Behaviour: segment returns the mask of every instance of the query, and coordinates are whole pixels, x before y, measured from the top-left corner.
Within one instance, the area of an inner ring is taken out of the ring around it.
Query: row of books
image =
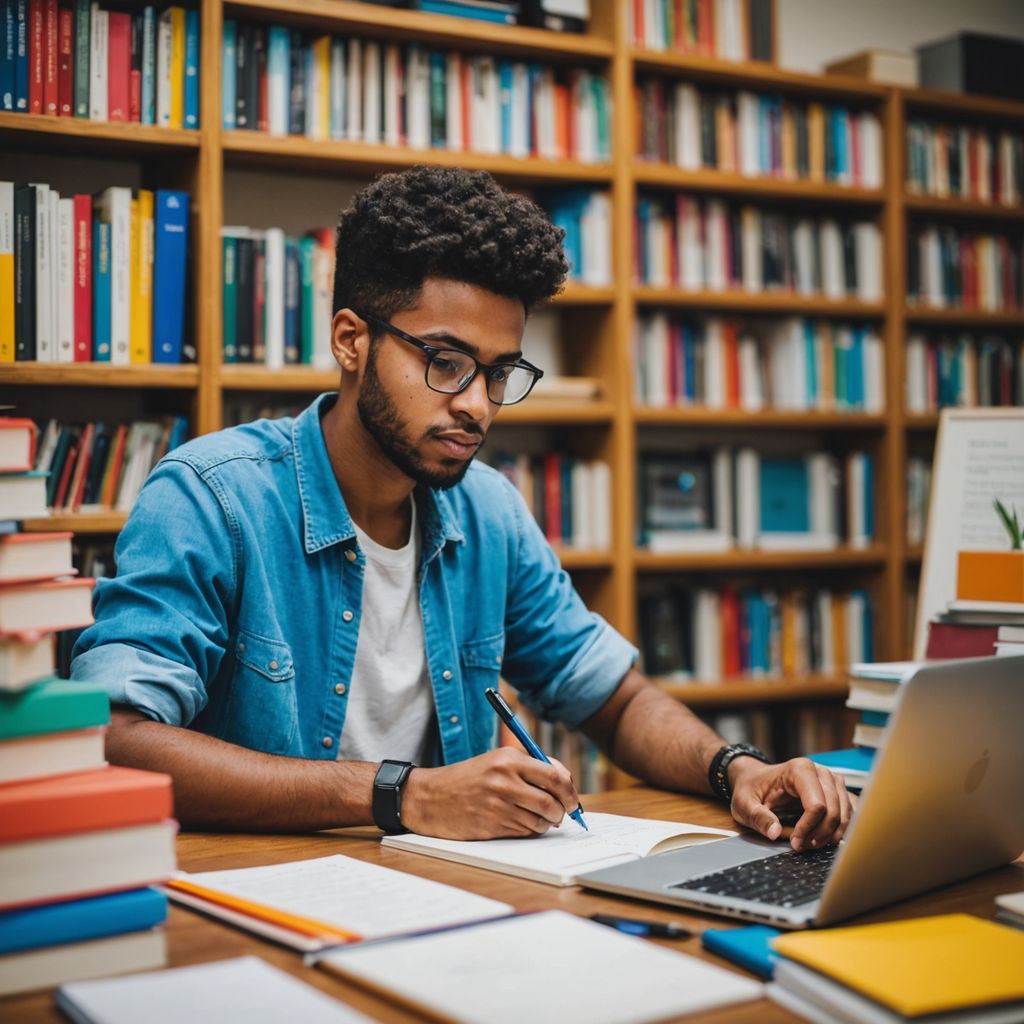
[[[930,459],[919,456],[911,456],[907,459],[906,472],[906,540],[909,545],[922,545],[926,534],[931,485],[932,464]]]
[[[881,122],[874,113],[741,90],[730,92],[702,89],[689,82],[670,83],[659,77],[641,81],[635,91],[637,150],[642,159],[673,164],[688,170],[711,168],[753,177],[762,176],[830,182],[866,188],[881,188],[883,173]]]
[[[354,37],[314,36],[286,27],[239,23],[229,19],[224,23],[222,100],[224,128],[417,148],[597,162],[610,160],[610,93],[607,79],[588,70],[432,49],[417,43],[382,42]]]
[[[520,25],[563,32],[586,32],[591,12],[589,0],[371,0],[392,7],[407,7],[427,13],[434,13],[505,25]]]
[[[151,470],[163,456],[186,439],[188,422],[184,416],[168,416],[158,420],[115,425],[98,421],[81,424],[68,424],[52,419],[40,424],[40,441],[34,467],[37,473],[46,474],[45,504],[23,517],[47,515],[47,508],[67,512],[108,510],[129,511]]]
[[[834,749],[838,744],[845,742],[848,732],[847,713],[833,701],[826,703],[802,703],[794,705],[783,704],[739,710],[697,711],[699,716],[729,743],[752,743],[776,762],[799,756],[806,756],[809,752]]]
[[[659,50],[666,50],[736,61],[771,61],[775,60],[774,15],[774,0],[630,0],[626,5],[628,16],[628,34],[635,46]]]
[[[493,458],[493,466],[504,474],[520,492],[548,540],[553,545],[593,550],[607,550],[611,544],[611,476],[608,464],[599,460],[586,460],[555,454],[534,457],[524,454],[514,455],[499,451]]]
[[[199,9],[171,6],[159,11],[152,5],[126,10],[102,6],[89,0],[3,0],[0,13],[0,110],[116,122],[131,122],[177,128],[199,128]]]
[[[800,411],[821,410],[880,412],[884,405],[885,388],[883,343],[873,328],[800,318],[744,321],[717,317],[691,319],[658,312],[639,317],[633,328],[634,401],[651,407],[698,406],[709,408],[775,409]]]
[[[813,452],[798,456],[765,455],[747,446],[736,449],[723,445],[713,449],[679,454],[647,452],[641,456],[639,471],[640,518],[638,542],[656,553],[697,552],[725,552],[737,547],[773,550],[829,550],[838,547],[842,539],[853,548],[866,548],[874,539],[874,460],[868,453],[852,451],[842,458],[827,452]]]
[[[1019,204],[1024,193],[1024,138],[1020,133],[977,126],[951,125],[912,118],[907,125],[907,190],[912,193],[944,198],[952,197],[1009,205]]]
[[[913,334],[906,339],[906,408],[909,413],[929,413],[945,407],[1002,406],[1024,405],[1024,339],[1013,341],[1003,336],[990,334],[980,335],[964,332],[953,337]]]
[[[545,210],[553,223],[565,231],[563,243],[566,257],[569,264],[569,278],[575,282],[597,287],[610,285],[612,280],[611,259],[612,218],[610,197],[607,192],[582,188],[537,190],[534,198]]]
[[[954,226],[913,225],[908,233],[907,291],[908,304],[939,308],[950,306],[993,311],[1021,309],[1022,296],[1022,243],[1019,237],[959,230]]]
[[[47,185],[0,182],[0,361],[33,360],[44,362],[179,363],[183,360],[190,200],[187,193],[171,190],[149,190],[112,186],[96,196],[81,193],[66,197]]]
[[[871,596],[861,589],[839,594],[828,590],[779,592],[769,589],[724,587],[716,588],[669,589],[641,597],[641,648],[645,672],[656,677],[710,682],[741,677],[774,679],[799,678],[813,673],[834,674],[853,661],[870,660],[873,643],[873,617]]]
[[[222,229],[223,337],[223,359],[225,363],[260,363],[272,368],[296,364],[334,366],[330,348],[335,248],[334,230],[323,228],[302,237],[287,236],[281,228],[226,227]]]
[[[635,275],[638,282],[647,285],[709,291],[741,290],[746,292],[781,291],[839,299],[850,297],[870,303],[882,299],[882,240],[878,225],[874,221],[841,222],[829,217],[819,219],[680,194],[673,200],[641,195],[635,207]]]

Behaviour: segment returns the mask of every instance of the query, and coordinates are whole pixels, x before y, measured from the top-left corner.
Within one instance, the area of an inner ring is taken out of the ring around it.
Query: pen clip
[[[493,688],[487,688],[485,691],[485,696],[492,707],[507,724],[513,716],[513,712],[499,692]]]

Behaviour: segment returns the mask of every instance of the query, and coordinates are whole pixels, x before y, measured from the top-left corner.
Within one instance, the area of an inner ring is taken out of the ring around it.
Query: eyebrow
[[[424,341],[441,343],[445,346],[454,348],[475,356],[479,355],[479,348],[445,331],[439,331],[417,336]],[[510,353],[504,353],[496,357],[494,363],[504,363],[517,361],[522,358],[522,351],[518,350]]]

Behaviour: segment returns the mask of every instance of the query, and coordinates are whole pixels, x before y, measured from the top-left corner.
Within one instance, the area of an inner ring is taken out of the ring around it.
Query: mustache
[[[459,432],[478,435],[482,440],[486,433],[479,424],[473,422],[471,423],[464,423],[445,426],[437,426],[429,428],[427,435],[432,437],[454,432]]]

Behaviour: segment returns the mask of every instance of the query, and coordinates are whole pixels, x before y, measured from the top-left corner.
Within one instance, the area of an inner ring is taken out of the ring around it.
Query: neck
[[[380,545],[399,549],[408,541],[411,518],[410,495],[416,484],[387,459],[362,424],[354,402],[346,402],[340,397],[322,418],[321,427],[331,465],[350,515],[363,531]]]

